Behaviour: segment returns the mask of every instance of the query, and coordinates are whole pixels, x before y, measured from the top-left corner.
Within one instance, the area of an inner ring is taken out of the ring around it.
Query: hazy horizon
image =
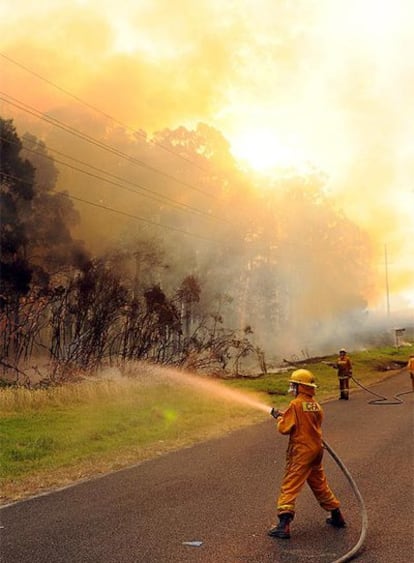
[[[124,2],[80,1],[43,2],[38,6],[19,1],[0,6],[0,15],[7,24],[0,40],[1,91],[13,99],[104,139],[128,146],[121,124],[150,138],[161,130],[184,128],[190,132],[203,122],[221,133],[233,158],[265,195],[276,189],[280,170],[288,168],[304,175],[315,169],[326,175],[325,193],[346,216],[370,236],[374,246],[377,290],[368,305],[374,314],[386,314],[387,302],[392,312],[414,317],[414,188],[412,182],[414,167],[414,145],[412,136],[414,68],[408,56],[414,46],[410,25],[414,11],[410,2],[370,1],[363,2],[334,0],[288,2],[264,0],[234,2],[207,0],[195,3],[185,0]],[[48,135],[36,116],[26,114],[6,101],[0,101],[0,115],[15,119],[20,134],[29,131],[51,144],[68,152],[69,140]],[[90,154],[89,161],[99,167],[106,157]],[[170,152],[167,170],[181,169]],[[72,176],[58,165],[62,183]],[[97,113],[76,101],[76,97],[101,111]],[[181,187],[183,201],[192,204],[185,187]],[[72,142],[75,156],[83,151]],[[190,177],[186,171],[180,173],[186,182]],[[112,130],[104,132],[112,117]]]

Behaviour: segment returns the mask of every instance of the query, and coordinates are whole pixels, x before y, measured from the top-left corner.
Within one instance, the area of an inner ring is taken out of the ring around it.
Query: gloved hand
[[[282,415],[282,412],[280,410],[273,408],[272,408],[270,412],[271,416],[275,418],[276,419]]]

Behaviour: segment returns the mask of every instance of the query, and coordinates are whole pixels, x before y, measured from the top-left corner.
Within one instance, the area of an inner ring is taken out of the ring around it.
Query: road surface
[[[129,468],[58,491],[3,507],[0,511],[1,563],[290,563],[295,562],[330,563],[345,555],[357,542],[361,532],[361,514],[360,507],[348,481],[327,452],[324,463],[330,484],[341,501],[343,511],[349,525],[345,530],[336,530],[325,524],[326,513],[317,504],[307,486],[300,495],[289,541],[269,538],[265,532],[275,521],[275,501],[283,471],[287,438],[277,433],[273,419],[264,417],[264,422],[230,434]],[[413,394],[403,395],[404,404],[391,406],[376,406],[367,404],[374,397],[352,384],[350,402],[334,400],[325,404],[324,439],[337,454],[350,472],[364,499],[369,518],[366,542],[356,560],[366,563],[393,563],[414,561]],[[410,388],[408,373],[403,370],[371,389],[387,397]]]

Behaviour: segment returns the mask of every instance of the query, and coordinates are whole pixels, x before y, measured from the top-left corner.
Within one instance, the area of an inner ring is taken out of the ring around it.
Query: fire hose
[[[379,405],[396,405],[404,403],[399,397],[408,394],[413,393],[413,391],[408,391],[395,394],[393,397],[394,400],[389,399],[372,391],[361,384],[358,380],[351,376],[351,379],[361,388],[371,394],[376,396],[378,398],[367,402],[368,404]]]
[[[368,517],[365,504],[357,485],[349,471],[337,454],[329,445],[326,441],[323,440],[323,445],[344,474],[348,481],[359,503],[361,510],[362,521],[360,537],[355,545],[344,555],[331,563],[343,563],[350,560],[359,552],[362,547],[366,537],[368,526]],[[351,375],[351,379],[361,388],[377,397],[377,398],[368,402],[368,404],[377,405],[398,405],[403,403],[400,397],[407,394],[413,393],[414,391],[408,391],[395,394],[391,399],[376,393],[367,388]],[[284,360],[287,363],[295,367],[299,367],[292,362]],[[272,409],[270,414],[275,417],[274,409]]]
[[[336,453],[324,439],[323,441],[323,445],[344,474],[350,485],[359,503],[361,510],[362,520],[361,533],[357,542],[349,552],[331,563],[343,563],[350,560],[352,558],[359,552],[365,540],[368,527],[368,517],[365,504],[357,485],[349,471],[342,461]],[[276,409],[272,408],[270,414],[276,419],[281,413]]]
[[[368,527],[368,519],[367,512],[364,501],[358,488],[354,480],[346,467],[338,456],[327,443],[323,441],[324,446],[343,472],[348,480],[361,508],[362,518],[362,524],[361,533],[358,541],[350,551],[332,563],[341,563],[348,561],[358,553],[364,543]],[[413,393],[413,391],[408,391],[395,394],[391,400],[372,391],[365,387],[357,380],[353,377],[350,378],[360,387],[366,391],[378,397],[368,402],[369,404],[378,405],[393,405],[402,404],[403,402],[399,397],[408,394]]]
[[[361,494],[352,476],[335,451],[331,448],[327,442],[323,440],[324,447],[328,452],[343,472],[349,483],[361,507],[362,523],[360,536],[357,542],[350,551],[332,563],[342,563],[348,561],[358,553],[364,542],[366,537],[368,526],[368,519],[367,510]]]

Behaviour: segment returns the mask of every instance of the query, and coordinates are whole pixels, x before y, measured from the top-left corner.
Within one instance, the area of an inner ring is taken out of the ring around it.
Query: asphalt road
[[[330,563],[344,556],[357,542],[361,532],[361,509],[348,480],[326,452],[325,467],[330,484],[341,501],[348,527],[341,531],[325,524],[326,513],[319,507],[307,487],[300,495],[290,541],[269,538],[265,532],[275,520],[275,501],[283,470],[287,438],[277,433],[273,419],[265,417],[264,422],[217,439],[175,452],[137,466],[51,493],[4,507],[0,511],[1,539],[0,550],[2,563],[242,563],[295,562]],[[363,548],[356,560],[367,563],[393,563],[414,561],[413,393],[403,396],[404,404],[391,406],[368,405],[373,396],[353,385],[349,402],[335,400],[325,404],[324,439],[344,463],[358,486],[368,512],[368,532]],[[408,373],[400,372],[372,389],[386,397],[410,389]],[[184,544],[192,541],[203,542],[198,546]]]

